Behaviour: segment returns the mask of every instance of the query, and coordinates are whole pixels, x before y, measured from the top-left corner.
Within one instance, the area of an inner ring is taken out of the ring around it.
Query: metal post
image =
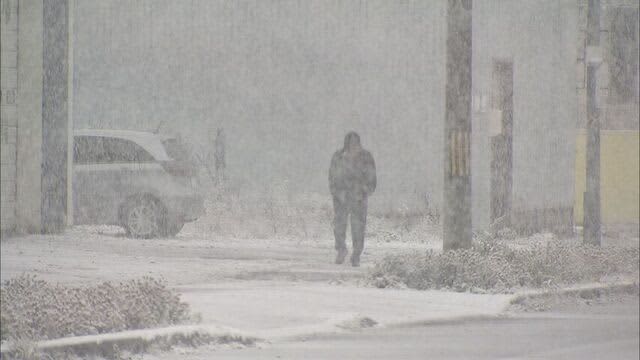
[[[600,246],[601,242],[601,214],[600,191],[600,112],[597,102],[597,74],[601,61],[599,48],[600,44],[600,0],[589,0],[588,6],[586,59],[587,65],[587,133],[586,156],[586,191],[584,195],[584,222],[583,243]]]
[[[472,38],[472,0],[448,0],[447,11],[447,28],[446,93],[444,157],[443,250],[470,247],[472,242],[471,193],[471,164],[470,148],[471,132]]]

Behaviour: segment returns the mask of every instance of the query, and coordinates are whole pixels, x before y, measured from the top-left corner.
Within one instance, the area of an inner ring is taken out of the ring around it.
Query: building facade
[[[0,229],[3,235],[9,233],[28,233],[61,231],[66,224],[67,171],[69,121],[67,109],[67,78],[68,0],[0,0],[1,58],[0,66],[1,72],[0,134],[1,154],[0,164],[1,178],[1,214]]]

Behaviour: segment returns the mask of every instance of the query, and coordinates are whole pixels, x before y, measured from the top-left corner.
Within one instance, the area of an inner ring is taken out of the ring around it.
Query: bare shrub
[[[432,251],[398,256],[389,256],[376,263],[368,277],[371,284],[378,287],[403,286],[419,289],[435,289],[444,288],[459,291],[477,291],[510,292],[517,288],[538,288],[592,281],[597,281],[604,276],[615,274],[638,274],[639,251],[637,247],[599,247],[562,243],[557,241],[546,244],[538,244],[526,249],[514,249],[492,240],[482,240],[475,243],[472,248],[441,253]]]
[[[105,282],[97,286],[71,287],[49,283],[34,276],[25,275],[6,281],[0,289],[0,303],[2,330],[2,340],[15,339],[44,340],[72,336],[87,335],[134,329],[162,326],[184,322],[190,317],[187,303],[181,302],[177,294],[168,289],[164,281],[146,277],[116,284]]]

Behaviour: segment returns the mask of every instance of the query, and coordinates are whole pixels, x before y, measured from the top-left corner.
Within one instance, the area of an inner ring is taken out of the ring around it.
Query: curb
[[[499,318],[504,315],[504,311],[494,314],[463,315],[457,316],[453,316],[446,318],[437,318],[431,319],[400,322],[389,323],[383,326],[386,328],[405,328],[425,326],[432,326],[456,324],[465,322],[476,321],[489,320]]]
[[[516,294],[509,302],[509,306],[520,304],[527,300],[542,299],[558,296],[569,295],[578,295],[586,298],[590,296],[598,295],[602,292],[627,292],[638,291],[640,285],[635,281],[628,281],[624,282],[620,282],[607,284],[601,284],[597,283],[581,285],[558,289],[526,292],[520,294]]]
[[[43,351],[59,351],[72,350],[84,352],[102,353],[117,348],[127,349],[131,348],[140,349],[159,342],[177,343],[184,342],[210,342],[251,344],[261,339],[231,328],[212,325],[183,325],[161,328],[131,330],[114,333],[69,337],[36,342],[29,347]],[[17,349],[10,344],[3,344],[0,348],[1,358]]]
[[[34,344],[35,350],[56,351],[74,350],[84,352],[102,353],[111,349],[118,348],[125,349],[129,348],[140,349],[155,343],[172,343],[189,342],[191,338],[196,338],[195,342],[209,343],[213,342],[251,344],[260,341],[273,341],[292,340],[317,335],[355,330],[376,327],[376,320],[364,317],[355,317],[356,321],[365,320],[365,326],[351,328],[343,326],[344,321],[331,321],[325,323],[259,331],[255,334],[251,334],[232,328],[214,325],[187,325],[150,329],[132,330],[105,334],[69,337],[38,342]],[[417,326],[438,325],[499,318],[504,316],[512,305],[520,304],[527,300],[548,298],[563,295],[596,296],[603,292],[629,292],[638,291],[639,285],[637,281],[629,281],[607,284],[588,284],[558,289],[525,292],[515,295],[505,302],[505,306],[500,312],[493,314],[486,314],[467,315],[385,323],[379,324],[383,328],[397,328]],[[4,344],[0,347],[2,358],[15,349],[9,344]]]

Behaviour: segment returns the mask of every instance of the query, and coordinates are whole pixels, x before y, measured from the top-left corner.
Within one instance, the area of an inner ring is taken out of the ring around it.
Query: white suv
[[[194,221],[204,213],[203,199],[198,190],[196,172],[187,152],[176,138],[151,133],[119,130],[75,130],[74,138],[73,191],[75,224],[102,224],[123,226],[130,236],[146,238],[178,234],[186,222]]]

